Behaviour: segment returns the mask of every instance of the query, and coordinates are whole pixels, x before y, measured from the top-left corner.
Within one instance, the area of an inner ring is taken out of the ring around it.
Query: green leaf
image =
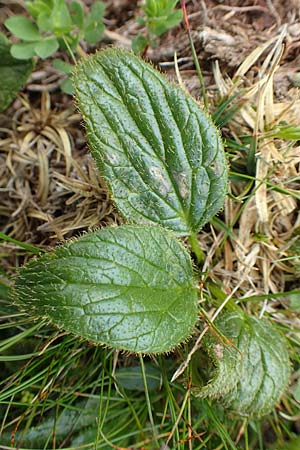
[[[68,35],[64,35],[64,38],[58,38],[59,44],[61,50],[65,50],[68,54],[70,47],[72,50],[76,50],[76,48],[80,40],[80,35],[78,34],[70,34]],[[66,44],[67,42],[67,46]]]
[[[21,42],[23,43],[13,44],[11,47],[10,52],[13,58],[20,60],[28,60],[32,58],[35,54],[35,48],[36,42]]]
[[[25,2],[26,6],[26,8],[33,18],[37,20],[40,15],[42,14],[46,14],[49,16],[51,13],[52,4],[52,0],[36,0],[32,1],[27,1]]]
[[[24,62],[14,58],[11,54],[11,47],[5,36],[0,33],[0,77],[1,81],[0,98],[0,112],[6,109],[17,94],[20,88],[25,84],[28,77],[33,69],[33,61],[28,61]]]
[[[103,24],[100,24],[95,27],[94,26],[86,28],[84,32],[84,37],[88,44],[96,44],[102,38],[104,31],[105,28]]]
[[[281,139],[290,140],[299,140],[300,138],[300,127],[298,127],[294,125],[284,125],[280,127],[279,128],[279,129],[269,133],[274,137]]]
[[[35,45],[35,51],[37,55],[44,59],[50,56],[58,50],[59,46],[59,44],[56,38],[51,38],[53,39],[46,39],[39,42]]]
[[[83,28],[84,24],[84,11],[82,6],[81,3],[80,3],[76,1],[72,1],[70,4],[70,13],[72,21],[80,30]]]
[[[37,317],[46,317],[54,324],[93,342],[138,353],[156,353],[169,351],[189,337],[197,320],[197,289],[194,284],[192,264],[188,254],[179,241],[163,229],[151,226],[126,226],[110,227],[82,236],[76,241],[68,243],[52,252],[32,261],[21,270],[15,286],[15,295],[17,303],[27,312]]]
[[[74,68],[74,67],[72,64],[68,63],[63,60],[59,59],[54,59],[52,63],[52,66],[57,70],[66,74],[71,74]]]
[[[89,142],[96,162],[106,178],[118,207],[127,219],[139,223],[158,223],[174,231],[180,235],[186,235],[197,231],[218,212],[224,203],[227,181],[227,170],[224,152],[219,133],[208,116],[193,99],[176,86],[168,82],[166,78],[151,66],[131,53],[118,49],[108,48],[81,61],[74,76],[74,86],[79,107],[86,123]]]
[[[146,25],[146,21],[145,20],[142,16],[138,16],[136,19],[137,24],[141,26],[145,26]]]
[[[242,318],[237,320],[242,320],[241,329],[241,333],[237,338],[237,346],[244,356],[239,382],[231,393],[223,399],[225,405],[232,413],[246,417],[251,416],[259,417],[270,413],[276,406],[288,385],[290,376],[290,365],[286,341],[283,337],[271,323],[266,320],[261,320],[244,314]]]
[[[38,30],[37,26],[33,23],[27,18],[23,16],[12,16],[5,21],[5,25],[8,30],[14,35],[18,38],[27,41],[38,41],[41,37]]]
[[[54,3],[51,14],[51,20],[53,25],[53,29],[56,35],[60,35],[71,31],[73,27],[71,18],[69,10],[67,4],[64,0],[55,0]]]
[[[39,14],[37,21],[38,26],[40,31],[44,32],[53,33],[54,29],[53,21],[51,19],[51,15],[50,15],[47,13],[41,13],[43,14]]]
[[[206,339],[205,347],[215,367],[215,371],[206,373],[206,378],[210,380],[208,386],[203,388],[197,381],[197,376],[193,377],[193,382],[198,384],[194,391],[196,395],[203,396],[202,389],[206,389],[209,396],[214,397],[220,397],[223,405],[234,415],[245,417],[260,417],[269,413],[274,409],[288,385],[290,374],[290,367],[287,344],[284,338],[270,322],[250,316],[242,312],[231,312],[222,316],[216,320],[215,325],[239,351],[230,346],[225,346],[213,335]],[[230,384],[230,389],[226,390],[223,376]],[[234,355],[229,359],[230,367],[224,368],[227,363],[229,354]],[[200,362],[193,361],[193,366],[199,368]],[[230,370],[234,382],[230,381]],[[205,373],[205,366],[199,369]]]
[[[129,390],[145,391],[144,381],[142,374],[141,366],[133,366],[129,367],[123,367],[115,370],[115,378],[119,386]],[[149,363],[145,363],[145,368],[148,391],[152,391],[158,389],[161,383],[161,374],[159,370],[155,367]]]
[[[73,71],[74,67],[72,64],[67,63],[64,61],[60,59],[55,59],[52,64],[54,68],[68,75],[71,75]],[[73,95],[74,92],[72,79],[71,76],[66,77],[68,78],[63,79],[61,83],[60,84],[61,91],[69,95]]]
[[[168,16],[159,18],[152,19],[149,23],[149,30],[157,36],[160,36],[167,31],[175,26],[179,24],[182,19],[182,10],[177,10]]]
[[[95,1],[97,2],[94,2],[90,9],[90,11],[86,18],[85,22],[85,26],[88,26],[92,24],[97,24],[102,22],[103,14],[104,16],[105,7],[104,3],[100,1]]]
[[[146,0],[146,4],[142,7],[146,15],[147,26],[150,32],[157,36],[160,36],[168,30],[173,27],[177,25],[182,19],[183,14],[181,9],[174,10],[178,0],[172,1],[161,1]]]
[[[73,83],[71,78],[70,77],[66,77],[60,84],[61,91],[69,95],[73,95],[74,93]]]
[[[96,44],[101,38],[104,32],[105,28],[102,21],[105,7],[103,2],[95,2],[92,6],[89,13],[85,19],[84,28],[84,37],[86,41],[90,44]]]
[[[149,45],[148,39],[144,36],[140,34],[139,33],[132,41],[132,48],[133,52],[137,55],[140,55],[145,49],[147,45]]]
[[[147,15],[151,17],[152,16],[156,16],[158,13],[159,15],[159,11],[161,8],[161,1],[153,0],[146,0],[145,5],[142,6],[142,7]]]
[[[237,351],[230,347],[225,346],[214,337],[205,338],[201,350],[196,352],[192,359],[192,382],[194,386],[193,391],[194,395],[201,398],[209,397],[212,398],[219,398],[229,393],[236,385],[240,376],[241,364],[241,356]]]

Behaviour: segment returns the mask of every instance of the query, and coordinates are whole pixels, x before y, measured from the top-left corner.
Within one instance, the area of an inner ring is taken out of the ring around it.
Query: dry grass
[[[255,145],[254,176],[241,177],[241,181],[237,182],[233,179],[229,182],[229,191],[222,214],[224,223],[223,229],[213,224],[199,233],[199,242],[206,255],[202,275],[204,290],[209,297],[209,285],[206,289],[205,280],[210,279],[220,285],[227,296],[218,308],[212,308],[209,315],[213,322],[231,298],[243,300],[256,295],[282,293],[281,298],[271,296],[262,302],[245,304],[250,314],[255,311],[261,318],[266,311],[276,321],[290,328],[290,337],[299,335],[300,323],[299,314],[290,310],[288,300],[285,296],[284,291],[298,287],[297,280],[300,270],[299,245],[300,229],[299,196],[300,164],[300,147],[294,142],[271,137],[272,133],[266,130],[275,128],[281,122],[297,126],[300,114],[300,99],[299,92],[293,88],[294,101],[278,102],[274,94],[274,75],[280,68],[286,34],[285,28],[277,37],[254,49],[237,70],[232,79],[223,77],[217,62],[214,66],[215,83],[222,98],[234,96],[239,108],[228,123],[223,132],[242,146],[241,137],[251,137]],[[193,355],[201,346],[201,340],[210,327],[206,326],[199,335],[188,355],[173,375],[172,381],[176,380],[186,369]],[[245,167],[247,156],[235,149],[231,154],[231,162],[236,162]],[[266,58],[261,65],[256,78],[246,77],[249,71],[259,60],[263,54]],[[294,421],[300,419],[282,413],[282,417]],[[287,400],[285,406],[289,410],[289,405]],[[297,376],[293,384],[297,382]]]
[[[292,142],[268,137],[266,130],[272,128],[281,121],[290,124],[297,124],[300,111],[300,103],[298,92],[295,101],[277,102],[273,93],[273,76],[280,66],[280,58],[282,54],[285,35],[284,30],[279,36],[256,49],[247,57],[232,79],[223,77],[216,63],[214,69],[216,84],[222,96],[229,97],[236,94],[241,107],[227,125],[226,134],[235,138],[236,142],[242,144],[240,136],[250,136],[256,146],[256,153],[255,181],[235,182],[231,182],[229,188],[231,194],[227,199],[224,210],[225,223],[229,230],[224,247],[223,255],[214,266],[213,275],[220,279],[229,293],[238,285],[246,297],[255,294],[284,292],[290,274],[299,273],[299,262],[298,258],[282,261],[291,255],[291,246],[297,238],[300,222],[298,203],[300,199],[298,185],[300,177],[299,169],[300,157],[299,146]],[[206,264],[206,268],[210,267],[214,255],[224,238],[224,233],[212,229],[210,233],[202,233],[201,241],[206,248],[209,260]],[[246,74],[264,52],[265,58],[256,78],[250,81]],[[245,166],[245,155],[237,150],[231,157],[232,162],[242,162]]]
[[[15,239],[36,244],[41,247],[52,245],[82,230],[105,224],[115,223],[120,221],[110,200],[108,192],[87,150],[83,129],[80,127],[81,117],[75,112],[71,102],[56,106],[52,103],[49,92],[42,92],[40,100],[31,102],[27,96],[21,96],[10,110],[13,114],[6,126],[0,129],[2,137],[0,144],[0,181],[1,197],[0,204],[1,230]],[[12,245],[5,244],[6,249]]]

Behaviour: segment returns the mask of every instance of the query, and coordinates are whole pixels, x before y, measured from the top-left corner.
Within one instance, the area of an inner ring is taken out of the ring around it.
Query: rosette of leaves
[[[33,20],[21,15],[16,15],[9,18],[4,22],[6,27],[20,42],[12,45],[11,52],[12,56],[18,59],[29,59],[36,55],[43,59],[48,57],[57,51],[60,46],[64,48],[67,46],[74,50],[80,41],[83,39],[89,43],[94,44],[99,41],[104,31],[104,26],[102,21],[104,12],[104,4],[98,1],[93,3],[88,14],[86,16],[81,2],[73,1],[69,4],[63,0],[35,0],[26,2],[26,7]]]
[[[225,344],[213,334],[209,335],[204,339],[202,351],[198,351],[194,356],[192,362],[192,373],[193,393],[197,396],[219,399],[223,406],[234,416],[251,417],[260,417],[271,412],[279,401],[288,384],[290,375],[290,365],[286,340],[270,322],[264,319],[258,319],[239,311],[223,314],[214,324],[220,332],[225,335],[232,345]],[[204,356],[209,361],[203,364]]]
[[[175,9],[175,8],[179,0],[146,0],[144,5],[142,7],[143,15],[138,17],[137,21],[141,25],[146,27],[146,35],[142,34],[139,34],[133,39],[132,46],[133,51],[137,54],[142,53],[149,44],[152,47],[156,47],[158,38],[167,31],[179,24],[182,19],[183,14],[181,9]]]
[[[15,58],[21,60],[30,60],[34,55],[44,59],[51,56],[59,49],[68,51],[73,56],[72,52],[76,52],[81,41],[85,41],[89,44],[96,44],[101,38],[104,32],[103,18],[105,7],[103,1],[95,1],[91,6],[87,15],[81,2],[77,1],[66,2],[65,0],[35,0],[26,2],[27,11],[31,15],[31,19],[21,15],[16,15],[9,18],[5,21],[5,26],[19,41],[11,46],[11,55]],[[72,82],[70,77],[73,69],[73,65],[57,58],[53,65],[56,69],[67,75],[60,86],[63,91],[69,94],[73,94]]]
[[[44,317],[52,323],[95,343],[143,354],[167,352],[186,341],[192,333],[197,319],[198,290],[190,256],[175,234],[186,236],[193,235],[223,206],[227,181],[226,161],[219,133],[208,116],[193,99],[171,83],[150,65],[128,52],[110,48],[80,61],[74,78],[78,103],[85,121],[89,142],[96,161],[112,192],[116,205],[131,225],[105,228],[93,233],[89,233],[30,262],[21,269],[15,285],[15,301],[35,317]]]

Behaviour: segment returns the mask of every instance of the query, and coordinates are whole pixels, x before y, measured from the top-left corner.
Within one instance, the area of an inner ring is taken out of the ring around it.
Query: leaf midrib
[[[101,61],[97,60],[97,63],[101,66],[102,70],[106,71],[106,75],[108,77],[120,96],[122,105],[125,106],[132,120],[141,134],[149,145],[153,152],[153,155],[148,156],[155,156],[160,162],[164,168],[173,189],[180,204],[181,208],[181,217],[185,220],[185,224],[189,229],[189,224],[187,219],[185,207],[177,185],[175,181],[168,170],[166,163],[156,151],[151,142],[144,133],[137,121],[135,119],[132,113],[132,109],[129,102],[126,102],[126,98],[121,94],[119,86],[115,82],[115,80],[102,64]],[[152,107],[153,115],[156,121],[164,148],[164,154],[166,154],[165,142],[161,128],[160,122],[157,118],[155,108],[153,108],[153,101],[145,87],[143,78],[141,78],[139,74],[135,72],[131,66],[126,64],[126,67],[141,81],[144,91],[146,94]],[[161,82],[161,80],[156,77],[156,78],[162,87],[165,97],[165,99],[169,107],[170,114],[171,114],[177,127],[182,141],[182,135],[174,116],[173,112],[170,107],[168,99],[166,95],[165,86]],[[184,150],[183,141],[182,142],[182,151],[185,156],[188,165],[190,166],[190,163]],[[163,197],[162,199],[169,207],[169,205]],[[128,153],[126,150],[126,154]],[[175,211],[179,212],[178,210]]]
[[[170,291],[175,292],[181,292],[187,293],[185,292],[189,291],[197,293],[197,289],[191,285],[181,286],[177,287],[175,286],[167,287],[163,287],[147,285],[142,286],[114,283],[108,283],[86,282],[80,282],[64,280],[66,287],[74,285],[75,286],[100,286],[98,287],[104,286],[120,288],[126,288],[127,290],[134,289],[138,289],[142,290],[144,289],[157,291],[168,292]],[[50,283],[43,283],[43,287],[49,286],[53,287],[57,286],[61,288],[61,284],[49,282]],[[56,295],[59,291],[55,291]],[[60,289],[60,292],[64,291]]]

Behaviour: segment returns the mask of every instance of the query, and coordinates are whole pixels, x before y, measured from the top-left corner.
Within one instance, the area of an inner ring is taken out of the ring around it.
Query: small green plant
[[[220,135],[210,118],[193,99],[176,86],[169,83],[158,71],[131,53],[116,49],[107,49],[78,63],[74,79],[77,102],[86,124],[88,138],[94,158],[106,180],[118,209],[130,224],[105,228],[85,235],[31,261],[21,269],[14,286],[14,297],[17,304],[35,318],[41,317],[57,326],[95,343],[139,354],[155,354],[169,352],[190,338],[198,319],[198,276],[193,269],[191,257],[178,238],[187,237],[197,261],[201,261],[201,250],[198,245],[197,233],[222,207],[226,193],[227,179],[227,165]],[[261,416],[273,409],[287,386],[290,372],[287,347],[284,339],[271,323],[249,316],[233,303],[231,312],[222,313],[205,338],[203,349],[192,359],[194,394],[201,397],[220,398],[232,414],[244,416]]]
[[[146,35],[138,34],[134,39],[132,43],[132,49],[137,54],[143,53],[148,46],[155,47],[158,43],[158,38],[167,31],[179,24],[182,19],[182,10],[175,8],[179,0],[146,0],[144,5],[142,7],[143,15],[138,17],[138,23],[141,25],[146,27]]]
[[[96,44],[101,38],[104,31],[103,18],[105,6],[103,2],[99,1],[94,2],[86,15],[83,6],[79,1],[71,1],[69,5],[65,0],[35,0],[26,2],[27,11],[31,15],[31,19],[23,16],[16,15],[9,18],[5,21],[5,26],[20,42],[16,43],[11,46],[11,54],[15,59],[28,60],[35,56],[45,59],[53,55],[58,49],[67,50],[71,55],[74,61],[74,52],[81,54],[80,42],[84,40],[89,44]],[[72,72],[72,65],[60,60],[55,60],[54,67],[68,75]],[[68,77],[61,86],[64,91],[68,93],[72,93],[71,82]]]

